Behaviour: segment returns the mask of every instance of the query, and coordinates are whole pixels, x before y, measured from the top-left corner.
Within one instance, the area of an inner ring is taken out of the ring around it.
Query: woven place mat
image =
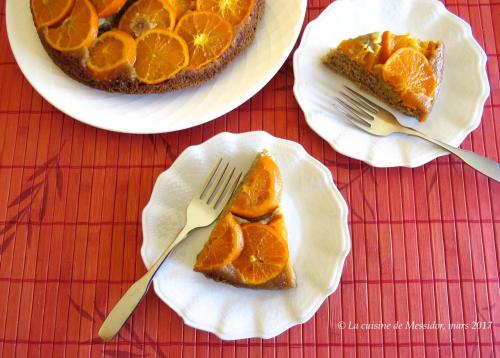
[[[0,0],[1,21],[0,34],[0,357],[61,357],[92,356],[109,357],[250,356],[356,356],[449,356],[492,357],[500,354],[500,313],[499,280],[500,242],[500,185],[485,178],[452,157],[442,157],[414,170],[404,168],[376,169],[336,153],[308,128],[292,94],[293,74],[290,58],[271,82],[253,98],[237,109],[212,122],[173,134],[134,136],[101,131],[72,120],[44,101],[21,75],[10,50],[5,29],[5,0]],[[142,242],[141,212],[149,198],[156,177],[169,166],[187,146],[200,143],[222,131],[241,132],[263,129],[276,136],[296,141],[331,170],[337,184],[350,207],[349,223],[352,236],[352,251],[347,260],[340,286],[310,321],[269,340],[222,341],[213,335],[185,326],[180,318],[151,292],[116,340],[106,344],[95,338],[104,316],[132,282],[146,272],[138,253]],[[492,92],[486,104],[481,126],[463,143],[463,147],[500,161],[500,3],[496,0],[457,0],[444,2],[450,10],[471,24],[475,36],[488,54],[488,71]],[[306,23],[316,17],[331,1],[310,0]]]

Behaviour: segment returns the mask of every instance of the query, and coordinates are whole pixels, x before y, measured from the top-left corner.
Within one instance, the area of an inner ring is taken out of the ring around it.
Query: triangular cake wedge
[[[367,90],[394,108],[409,116],[415,117],[422,121],[427,118],[434,104],[439,91],[444,67],[444,44],[439,41],[425,41],[405,35],[398,35],[386,31],[382,33],[371,33],[342,41],[337,47],[332,49],[322,58],[322,62],[334,71],[346,77]]]
[[[288,245],[288,234],[284,215],[281,206],[281,197],[283,186],[282,176],[276,163],[267,151],[263,151],[256,156],[252,165],[221,214],[208,240],[198,255],[195,265],[194,270],[203,273],[206,277],[240,287],[245,287],[257,289],[283,289],[296,287],[296,280]]]

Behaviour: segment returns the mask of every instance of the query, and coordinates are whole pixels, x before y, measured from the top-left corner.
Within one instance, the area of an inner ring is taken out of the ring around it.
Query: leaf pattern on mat
[[[161,148],[165,148],[166,156],[167,154],[167,159],[172,162],[177,158],[177,154],[173,151],[172,147],[168,142],[167,138],[163,134],[159,134],[155,135],[150,134],[146,136],[153,147],[154,151],[155,152]],[[161,141],[161,145],[156,146],[158,138],[160,143]]]
[[[281,68],[278,73],[278,76],[283,76],[285,80],[289,79],[293,79],[293,64],[291,58],[288,58],[284,65]],[[293,88],[294,81],[287,81],[285,85],[275,87],[274,90],[276,92],[284,92],[291,91]]]
[[[15,236],[15,234],[11,234],[3,240],[3,241],[0,245],[0,255],[4,252],[7,247],[12,243]]]
[[[48,204],[48,199],[51,186],[55,179],[57,194],[61,198],[64,181],[62,170],[59,165],[59,158],[60,152],[50,158],[44,163],[33,171],[33,174],[27,178],[27,183],[22,189],[20,193],[8,204],[8,208],[19,207],[18,212],[6,220],[6,224],[0,229],[0,235],[6,234],[0,244],[0,256],[11,245],[16,234],[15,228],[22,219],[26,219],[27,233],[27,243],[30,247],[33,235],[33,214],[41,222],[45,217]],[[35,213],[32,209],[32,204],[36,202],[40,203],[40,207],[39,211]]]
[[[437,183],[438,175],[437,170],[435,170],[430,180],[430,182],[428,190],[429,194],[431,192]]]
[[[46,212],[48,200],[49,179],[50,178],[47,178],[44,183],[44,188],[42,197],[41,201],[42,200],[41,206],[39,214],[39,218],[40,222],[44,217]]]
[[[74,299],[69,295],[68,294],[70,302],[70,303],[80,315],[81,316],[87,320],[93,322],[93,318],[91,314],[86,311],[74,301]]]
[[[55,162],[57,162],[59,158],[59,154],[56,154],[35,170],[33,174],[26,180],[31,181],[40,176],[46,172],[48,168],[53,166]]]
[[[131,326],[130,321],[127,321],[123,327],[122,331],[118,332],[118,338],[125,340],[129,340],[129,338],[124,335],[124,331],[130,334],[130,341],[131,345],[141,351],[141,353],[135,353],[126,351],[122,351],[104,347],[103,350],[104,355],[109,355],[115,357],[132,357],[147,356],[147,354],[143,354],[142,351],[144,343],[148,343],[148,346],[151,346],[154,351],[154,356],[163,358],[167,357],[156,344],[152,344],[157,342],[151,335],[144,331],[144,339],[142,339],[137,332],[135,332]],[[71,306],[79,313],[82,318],[94,323],[97,329],[106,317],[105,313],[96,306],[94,309],[95,311],[95,315],[93,315],[76,302],[70,295],[68,295]],[[99,337],[94,337],[90,339],[82,341],[79,343],[105,344]]]
[[[347,170],[355,173],[356,169],[361,168],[358,172],[349,178],[349,180],[344,182],[340,181],[337,181],[337,186],[341,191],[346,189],[359,181],[365,173],[369,175],[365,177],[370,181],[365,185],[376,185],[376,181],[374,173],[374,168],[360,162],[352,167],[349,164],[349,159],[345,158],[345,162],[339,162],[331,160],[325,160],[325,164],[330,168],[334,166],[343,170]],[[357,212],[355,208],[351,206],[349,211],[351,216],[356,218],[361,221],[365,221],[367,219],[376,219],[376,212],[365,191],[360,190],[365,208],[365,215],[361,215],[361,213]]]
[[[364,192],[363,193],[363,198],[370,217],[366,219],[375,219],[376,217],[375,211],[372,205],[368,199]]]
[[[57,164],[56,171],[56,184],[57,192],[60,199],[62,197],[63,183],[64,182],[63,177],[63,173],[61,167],[58,165]]]
[[[327,167],[337,167],[342,169],[349,170],[350,169],[348,157],[343,157],[345,158],[345,162],[340,162],[329,159],[325,159],[325,161],[324,162]]]
[[[23,191],[14,199],[9,203],[8,208],[10,208],[21,203],[23,201],[30,197],[32,193],[40,188],[43,184],[43,182],[40,182],[35,185],[31,186]]]
[[[169,144],[164,136],[160,136],[160,139],[165,147],[168,159],[172,162],[174,162],[176,158],[177,157],[172,148],[170,144]]]
[[[146,138],[149,140],[153,147],[155,147],[155,135],[153,134],[150,134],[146,135]]]
[[[338,184],[339,190],[343,190],[352,185],[362,177],[364,173],[368,171],[371,167],[365,164],[362,164],[361,169],[358,173],[347,182],[338,182]],[[354,171],[355,169],[356,168],[351,168],[351,171]]]
[[[27,228],[27,243],[29,248],[31,245],[32,238],[33,232],[33,227],[31,219],[31,217],[28,217]]]
[[[16,225],[18,221],[22,220],[27,214],[29,210],[29,206],[27,206],[22,209],[15,215],[8,220],[3,228],[0,229],[0,235],[4,234]]]

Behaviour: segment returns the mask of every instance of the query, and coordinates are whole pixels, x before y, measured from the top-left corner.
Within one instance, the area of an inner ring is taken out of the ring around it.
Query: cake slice
[[[442,77],[444,62],[444,46],[442,42],[424,41],[405,35],[398,35],[386,31],[382,33],[371,33],[343,41],[336,47],[323,56],[322,62],[334,71],[344,76],[370,91],[376,96],[394,108],[409,116],[415,117],[422,121],[426,119],[435,103]]]
[[[288,235],[284,216],[280,206],[283,183],[281,174],[278,167],[271,156],[267,151],[262,151],[255,159],[250,169],[222,212],[208,240],[197,257],[194,270],[202,273],[209,278],[236,286],[260,289],[283,289],[296,287],[296,281],[288,246]]]

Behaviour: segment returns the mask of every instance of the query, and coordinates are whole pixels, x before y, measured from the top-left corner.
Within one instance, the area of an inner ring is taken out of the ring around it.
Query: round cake
[[[265,0],[31,0],[31,10],[39,37],[46,51],[56,65],[72,78],[90,87],[106,91],[133,94],[162,93],[199,85],[211,79],[224,70],[231,61],[250,45],[254,38],[258,24],[263,14]]]

